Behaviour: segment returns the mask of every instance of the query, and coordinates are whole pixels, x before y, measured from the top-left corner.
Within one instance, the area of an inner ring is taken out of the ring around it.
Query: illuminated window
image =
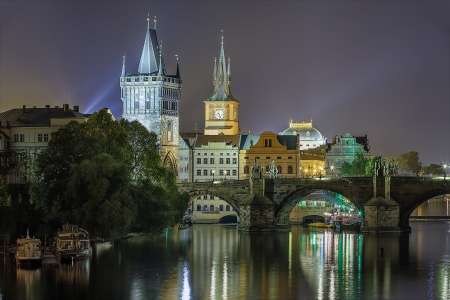
[[[237,158],[233,158],[233,162],[232,160],[233,164],[237,164]]]
[[[197,169],[197,175],[200,176],[201,176],[201,170],[199,169]]]
[[[203,175],[206,176],[208,175],[208,170],[206,169],[204,170],[203,171]]]
[[[201,158],[197,158],[197,164],[201,164]]]
[[[210,158],[210,164],[214,164],[215,162],[214,158]]]
[[[219,164],[223,164],[224,163],[224,159],[222,158],[219,159]]]
[[[226,164],[230,164],[230,158],[226,158]]]
[[[204,158],[203,162],[204,160],[204,164],[208,164],[208,158]]]

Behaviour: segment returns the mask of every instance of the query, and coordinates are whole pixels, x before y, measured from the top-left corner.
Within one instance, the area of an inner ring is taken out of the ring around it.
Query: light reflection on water
[[[0,276],[0,298],[7,299],[227,299],[450,299],[450,222],[411,222],[412,234],[362,234],[344,231],[340,233],[325,229],[311,229],[293,225],[292,232],[278,233],[252,233],[238,232],[234,226],[198,225],[186,230],[168,232],[159,236],[133,238],[114,245],[100,247],[98,253],[94,252],[90,261],[64,264],[59,268],[16,269],[12,262],[2,263],[3,272]]]

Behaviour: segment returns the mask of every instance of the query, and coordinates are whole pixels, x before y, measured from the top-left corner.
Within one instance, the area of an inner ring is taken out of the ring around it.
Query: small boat
[[[90,241],[88,232],[77,225],[68,224],[64,224],[62,230],[58,230],[56,241],[55,249],[56,253],[60,258],[62,260],[68,259],[83,260],[88,259],[91,252]]]
[[[17,239],[17,246],[16,251],[14,257],[17,264],[37,264],[41,263],[41,258],[42,254],[41,249],[41,239],[30,238],[28,228],[27,230],[27,234],[25,238],[21,238]]]

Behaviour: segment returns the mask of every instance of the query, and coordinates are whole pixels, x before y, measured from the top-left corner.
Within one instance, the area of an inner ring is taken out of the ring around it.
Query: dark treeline
[[[21,167],[28,170],[30,177],[26,184],[3,184],[1,192],[2,199],[11,194],[10,205],[5,205],[5,199],[0,207],[0,228],[4,234],[25,234],[26,228],[30,226],[30,232],[37,236],[43,236],[45,230],[51,237],[63,223],[73,223],[102,238],[117,239],[129,232],[161,232],[164,228],[175,225],[182,217],[189,201],[188,195],[179,193],[172,172],[163,165],[157,151],[157,137],[136,121],[132,122],[125,120],[116,121],[107,109],[103,109],[82,123],[74,121],[52,133],[48,146],[40,152],[30,153]]]

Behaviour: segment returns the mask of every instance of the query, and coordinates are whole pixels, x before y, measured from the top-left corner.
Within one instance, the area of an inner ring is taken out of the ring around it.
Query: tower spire
[[[139,74],[150,74],[159,72],[160,67],[158,64],[159,56],[158,41],[155,29],[150,29],[150,16],[148,13],[147,20],[147,30],[140,61],[138,71]],[[155,28],[156,26],[156,20],[155,22]],[[163,70],[164,68],[164,62],[163,64]]]
[[[226,101],[231,100],[235,100],[232,95],[229,87],[231,82],[231,78],[230,59],[228,61],[228,68],[227,63],[224,52],[224,41],[223,30],[221,30],[221,46],[219,60],[214,59],[214,71],[213,76],[214,92],[210,99],[213,100]]]
[[[159,49],[159,65],[158,76],[164,76],[162,61],[162,39],[161,42]]]
[[[157,21],[156,14],[154,17],[154,30],[156,30],[156,25]]]
[[[177,61],[177,65],[176,76],[178,79],[182,79],[181,78],[179,67],[178,59],[178,55],[175,55]]]
[[[125,76],[126,72],[125,67],[125,52],[123,55],[123,62],[122,71],[121,75],[122,77]]]

